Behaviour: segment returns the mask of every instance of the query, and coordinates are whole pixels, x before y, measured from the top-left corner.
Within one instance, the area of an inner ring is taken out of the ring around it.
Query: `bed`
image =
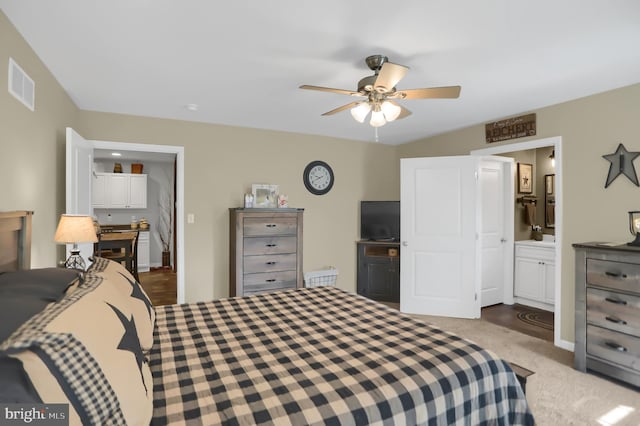
[[[361,425],[368,424],[534,424],[523,391],[508,364],[473,343],[368,299],[333,287],[284,290],[266,294],[196,303],[153,307],[139,285],[122,265],[97,257],[87,274],[60,277],[61,283],[47,286],[59,288],[62,295],[25,321],[0,344],[0,374],[22,383],[0,383],[0,389],[12,386],[11,396],[0,390],[0,400],[19,394],[21,402],[69,403],[70,424],[204,424],[208,425],[293,424]],[[37,269],[16,274],[38,274]],[[12,272],[0,274],[0,294],[3,277]]]

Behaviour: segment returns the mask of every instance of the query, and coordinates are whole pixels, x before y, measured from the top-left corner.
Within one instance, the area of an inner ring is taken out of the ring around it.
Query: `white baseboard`
[[[554,345],[562,349],[564,349],[571,352],[575,352],[575,343],[560,339],[558,341],[554,342]]]

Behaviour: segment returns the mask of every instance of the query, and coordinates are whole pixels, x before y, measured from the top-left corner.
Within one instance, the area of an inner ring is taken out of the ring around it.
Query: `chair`
[[[140,281],[138,274],[137,246],[139,234],[139,231],[130,231],[125,232],[119,232],[103,233],[99,234],[98,242],[94,244],[94,255],[112,260],[120,263],[124,263],[126,269],[130,271],[136,281]]]

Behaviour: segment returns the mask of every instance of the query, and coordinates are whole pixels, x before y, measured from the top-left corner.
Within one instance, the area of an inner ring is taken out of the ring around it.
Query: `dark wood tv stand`
[[[400,243],[391,241],[380,241],[362,240],[357,242],[357,260],[358,264],[357,277],[357,293],[374,300],[386,302],[399,303],[400,293]]]

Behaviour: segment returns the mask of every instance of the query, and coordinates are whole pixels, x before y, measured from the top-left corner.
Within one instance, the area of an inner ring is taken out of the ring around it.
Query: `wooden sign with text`
[[[486,140],[487,143],[497,142],[512,139],[536,135],[536,114],[534,113],[502,120],[485,124]]]

